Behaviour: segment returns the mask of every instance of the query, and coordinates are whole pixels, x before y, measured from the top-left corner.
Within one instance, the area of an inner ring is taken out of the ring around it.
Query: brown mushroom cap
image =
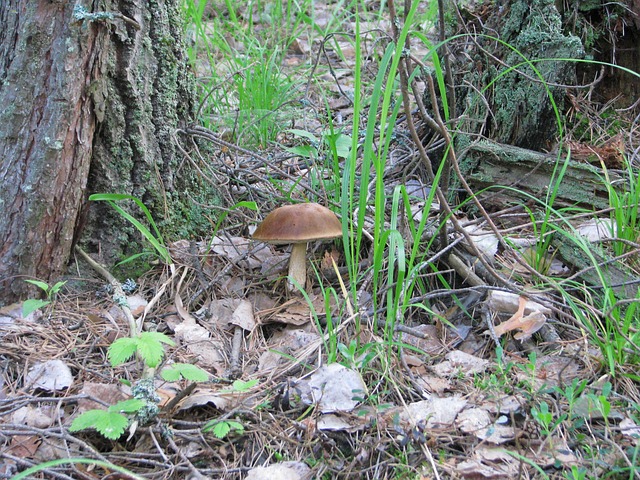
[[[253,235],[254,239],[274,244],[303,243],[319,240],[326,240],[342,236],[342,229],[341,222],[332,211],[316,203],[304,203],[302,204],[288,205],[277,208],[270,213],[257,228]]]

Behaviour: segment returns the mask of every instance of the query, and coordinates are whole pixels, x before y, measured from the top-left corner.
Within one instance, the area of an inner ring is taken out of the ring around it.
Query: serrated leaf
[[[165,351],[160,339],[153,335],[149,335],[149,334],[158,332],[143,332],[137,340],[138,353],[144,362],[150,367],[155,368],[163,358]],[[162,335],[167,339],[169,338],[161,334]]]
[[[84,412],[74,419],[68,431],[75,432],[90,428],[94,428],[94,425],[98,422],[100,418],[104,416],[107,412],[103,410],[89,410]]]
[[[116,440],[123,434],[130,421],[125,416],[119,413],[100,410],[89,410],[76,417],[69,428],[70,432],[74,432],[91,428],[97,430],[100,434],[109,439]]]
[[[243,433],[244,431],[244,425],[239,422],[231,420],[227,421],[226,421],[232,429],[236,430],[239,433]]]
[[[135,399],[130,399],[121,401],[109,407],[108,410],[110,412],[125,413],[135,413],[147,404],[144,400],[133,398]]]
[[[204,370],[192,364],[176,363],[162,370],[161,375],[164,380],[172,382],[180,379],[181,376],[184,379],[196,382],[203,382],[209,380],[209,374]]]
[[[212,420],[206,424],[203,428],[203,432],[212,432],[217,438],[222,439],[228,435],[232,429],[237,431],[240,433],[244,432],[244,426],[239,422],[231,420],[221,420],[223,421]]]
[[[144,332],[140,334],[140,338],[144,338],[153,339],[156,341],[167,344],[167,345],[174,346],[175,342],[169,337],[165,334],[160,332]]]
[[[230,431],[231,427],[228,422],[224,421],[222,421],[215,424],[212,430],[212,432],[217,438],[222,439],[226,437]]]
[[[122,436],[129,424],[129,420],[125,415],[114,412],[106,412],[106,415],[100,418],[98,422],[96,423],[95,428],[99,433],[109,439],[116,440]]]
[[[22,311],[22,315],[24,319],[36,310],[51,303],[48,301],[37,299],[29,299],[23,302]]]
[[[109,348],[107,356],[112,366],[117,366],[126,362],[135,354],[138,349],[139,339],[128,337],[123,337],[114,341]]]
[[[160,373],[162,378],[166,381],[169,382],[175,382],[181,379],[181,373],[179,369],[177,369],[172,366],[170,367],[164,368]]]

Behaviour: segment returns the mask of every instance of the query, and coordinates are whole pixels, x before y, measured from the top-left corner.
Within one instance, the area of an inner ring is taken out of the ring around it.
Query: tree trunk
[[[176,176],[179,163],[172,132],[183,122],[191,121],[193,108],[193,87],[182,40],[182,25],[178,0],[134,1],[94,1],[84,6],[79,3],[55,0],[3,0],[0,4],[0,145],[0,272],[0,301],[8,302],[29,294],[23,278],[34,277],[49,282],[55,281],[65,271],[74,240],[83,231],[83,243],[108,264],[132,251],[140,251],[141,235],[103,204],[95,204],[88,208],[87,197],[92,192],[132,194],[143,200],[161,224],[174,225],[176,216],[194,216],[192,199],[184,200],[191,192],[200,190],[197,177],[186,167]],[[197,196],[198,200],[213,194],[207,190]]]
[[[86,28],[71,25],[73,4],[69,2],[27,1],[8,0],[0,4],[0,104],[4,107],[0,113],[0,179],[2,183],[0,194],[0,296],[6,301],[24,292],[24,277],[37,277],[48,281],[63,271],[69,255],[78,213],[82,204],[91,160],[92,142],[96,126],[91,102],[87,95],[89,85],[103,74],[108,30],[97,25]]]
[[[555,115],[562,116],[567,86],[576,84],[575,63],[568,61],[547,61],[551,58],[580,59],[584,57],[584,50],[579,37],[564,32],[561,17],[556,8],[553,0],[514,1],[494,3],[485,13],[484,23],[477,30],[492,37],[479,37],[469,56],[475,61],[471,68],[466,64],[462,69],[459,84],[473,85],[466,96],[461,94],[461,100],[467,108],[469,117],[467,131],[475,133],[480,129],[482,134],[496,142],[539,151],[551,149],[558,136],[560,119]]]

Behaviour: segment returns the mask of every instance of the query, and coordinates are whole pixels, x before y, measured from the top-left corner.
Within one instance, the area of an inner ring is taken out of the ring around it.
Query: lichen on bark
[[[204,235],[209,224],[203,216],[194,213],[195,205],[208,205],[217,203],[217,195],[212,186],[204,182],[184,159],[177,148],[175,131],[193,120],[195,84],[190,71],[182,37],[183,33],[179,1],[163,2],[150,1],[142,11],[132,4],[122,13],[136,19],[141,25],[141,30],[127,29],[126,36],[114,36],[111,46],[109,68],[104,77],[105,106],[104,121],[100,124],[94,144],[94,155],[89,183],[90,192],[131,194],[142,200],[152,213],[166,240],[182,236],[195,237]],[[92,204],[82,241],[91,251],[100,251],[106,264],[110,264],[143,249],[142,238],[139,232],[104,204]],[[139,215],[133,208],[130,213]]]
[[[461,87],[459,98],[465,110],[466,118],[462,130],[473,134],[479,132],[486,137],[501,143],[537,150],[550,149],[558,136],[559,124],[564,108],[564,100],[568,87],[576,84],[576,63],[571,59],[583,59],[584,51],[580,38],[564,31],[561,17],[556,8],[553,0],[517,1],[493,5],[485,20],[482,31],[497,32],[493,37],[479,36],[474,44],[482,48],[472,48],[469,53],[472,63],[460,66],[459,70],[465,72],[459,75],[457,84],[474,86],[464,93]]]

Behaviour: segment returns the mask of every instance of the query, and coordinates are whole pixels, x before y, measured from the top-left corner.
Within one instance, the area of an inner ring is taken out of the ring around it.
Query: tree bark
[[[175,129],[192,119],[194,90],[182,38],[182,24],[178,0],[68,2],[56,0],[4,0],[0,4],[0,180],[0,301],[9,302],[29,294],[24,278],[33,277],[52,283],[65,272],[74,241],[82,235],[81,242],[108,264],[133,251],[140,251],[141,235],[106,205],[95,204],[88,208],[87,197],[93,192],[131,194],[143,200],[158,220],[167,226],[184,225],[188,216],[196,217],[192,193],[198,191],[197,200],[215,195],[198,184],[199,180],[186,164],[177,176],[180,161],[173,137]]]
[[[0,296],[7,301],[25,292],[24,277],[34,277],[49,280],[63,271],[69,255],[76,222],[83,200],[91,158],[96,121],[88,94],[89,84],[102,75],[109,32],[96,24],[84,29],[79,25],[73,26],[72,2],[27,1],[9,0],[0,4],[0,106],[0,180],[2,184],[0,197]]]

